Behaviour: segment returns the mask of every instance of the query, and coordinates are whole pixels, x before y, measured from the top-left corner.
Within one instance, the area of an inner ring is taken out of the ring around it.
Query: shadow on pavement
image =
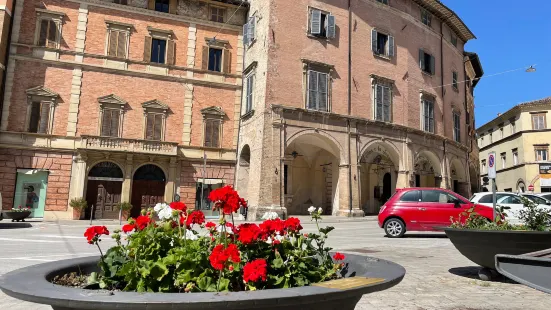
[[[447,238],[447,237],[444,233],[442,234],[423,234],[415,233],[409,234],[407,233],[402,237],[407,238],[428,238],[426,239],[435,238]]]
[[[478,275],[479,270],[483,267],[477,266],[468,266],[464,267],[458,267],[450,268],[448,271],[452,274],[463,277],[475,280],[480,280],[480,279]],[[496,272],[495,276],[493,277],[491,282],[496,282],[514,284],[518,284],[518,283],[507,278]]]
[[[28,228],[33,227],[31,223],[25,222],[6,222],[4,223],[0,222],[0,229],[11,229]]]

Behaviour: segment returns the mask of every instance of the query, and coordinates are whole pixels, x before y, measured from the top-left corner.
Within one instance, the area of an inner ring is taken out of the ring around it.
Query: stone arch
[[[441,158],[437,154],[432,151],[425,148],[422,148],[416,152],[414,159],[414,170],[415,168],[415,163],[423,157],[424,157],[429,160],[434,170],[435,175],[439,175],[440,176],[442,175]]]
[[[527,188],[526,184],[524,180],[525,179],[519,178],[516,183],[516,188],[517,192],[526,192]]]
[[[123,165],[118,162],[114,160],[106,159],[99,159],[101,160],[96,160],[92,162],[87,165],[86,176],[88,176],[90,172],[94,167],[103,162],[109,162],[115,164],[123,173],[123,177],[124,175],[124,165]]]
[[[400,164],[400,153],[398,149],[391,141],[381,139],[377,139],[371,141],[364,145],[360,152],[360,156],[358,158],[359,163],[367,155],[369,155],[365,153],[371,151],[373,147],[379,146],[384,149],[380,151],[388,154],[389,159],[391,159],[395,166],[396,170],[399,170]],[[374,149],[374,153],[378,152]]]
[[[425,149],[421,149],[414,155],[413,167],[410,182],[410,186],[433,187],[440,187],[442,182],[442,169],[440,157],[432,151]]]
[[[250,163],[251,154],[250,153],[250,148],[248,144],[245,144],[242,148],[240,154],[240,160],[239,164],[243,166],[244,165],[249,165]]]
[[[236,190],[239,192],[240,196],[246,199],[250,199],[249,198],[248,194],[250,166],[251,156],[249,144],[245,144],[241,149],[238,166],[236,168]]]
[[[151,162],[146,162],[141,164],[136,166],[136,167],[132,173],[132,179],[134,180],[135,177],[137,172],[143,167],[149,165],[155,166],[156,167],[160,169],[163,173],[165,182],[166,182],[168,174],[168,171],[166,171],[165,167],[162,166],[157,163]]]
[[[455,192],[465,197],[469,197],[469,181],[467,177],[467,171],[463,163],[458,157],[454,157],[454,158],[450,160],[449,175],[451,182],[451,189]]]
[[[140,212],[156,205],[157,203],[165,201],[164,197],[166,188],[168,185],[167,179],[168,175],[167,171],[161,166],[155,163],[147,162],[136,167],[132,174],[132,178],[131,203],[133,207],[131,211],[131,216],[134,217],[139,216]],[[152,169],[151,173],[151,177],[143,177],[137,173],[143,173],[145,169]]]
[[[85,219],[114,219],[118,217],[118,213],[115,206],[121,201],[122,191],[122,185],[124,178],[124,171],[120,165],[114,161],[108,160],[99,160],[88,167],[86,175],[86,193],[85,198],[89,206],[94,206],[92,214],[92,208],[87,208],[84,215]]]
[[[471,194],[473,194],[480,191],[480,179],[479,172],[478,168],[475,163],[471,162],[469,164],[469,171],[471,190]]]
[[[288,137],[286,144],[286,148],[290,146],[294,142],[298,139],[305,136],[311,137],[315,139],[319,139],[324,142],[329,146],[329,150],[334,156],[338,156],[338,158],[342,165],[348,161],[342,146],[333,136],[326,132],[322,130],[312,129],[304,129]]]

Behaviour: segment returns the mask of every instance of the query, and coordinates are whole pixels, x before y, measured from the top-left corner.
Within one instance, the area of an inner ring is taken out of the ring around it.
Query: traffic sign
[[[534,186],[533,185],[529,185],[528,188],[529,191],[533,192],[534,190]]]
[[[494,152],[490,152],[488,156],[488,178],[493,179],[497,178],[496,177],[496,153]]]

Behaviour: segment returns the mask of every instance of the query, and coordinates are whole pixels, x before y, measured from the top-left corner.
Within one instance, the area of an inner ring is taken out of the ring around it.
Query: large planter
[[[490,269],[495,270],[495,256],[499,254],[518,255],[543,250],[551,247],[551,232],[523,231],[499,231],[481,230],[463,229],[445,228],[444,231],[450,240],[460,253],[473,262],[483,267]]]
[[[89,273],[97,270],[98,257],[89,257],[65,260],[31,266],[10,272],[0,277],[0,289],[8,295],[22,300],[49,305],[55,310],[89,309],[99,310],[106,309],[150,310],[205,309],[262,309],[266,310],[297,309],[317,310],[332,309],[344,310],[354,308],[362,295],[387,289],[399,283],[405,275],[405,270],[402,266],[388,261],[357,255],[347,255],[345,262],[349,263],[346,276],[350,278],[321,283],[317,285],[295,288],[223,293],[158,293],[112,292],[97,290],[88,290],[59,286],[49,282],[53,277],[71,272]]]
[[[515,281],[551,295],[551,249],[520,255],[510,255],[500,254],[495,256],[495,265],[498,272],[503,275]]]
[[[25,218],[29,217],[31,215],[31,211],[5,211],[4,214],[5,217],[12,220],[12,222],[17,221],[17,222],[21,221],[25,222]]]

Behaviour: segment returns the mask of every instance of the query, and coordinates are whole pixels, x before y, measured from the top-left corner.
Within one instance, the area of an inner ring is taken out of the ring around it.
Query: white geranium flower
[[[309,207],[307,211],[311,214],[311,213],[315,212],[316,208],[314,206],[310,206],[312,207]]]
[[[319,208],[318,209],[318,213],[321,214],[322,214],[323,210],[321,207]]]
[[[232,228],[226,226],[225,228],[225,232],[231,234],[233,234]],[[219,225],[216,230],[220,233],[224,230],[223,229],[222,225]]]
[[[162,220],[168,220],[172,219],[172,210],[170,207],[166,207],[166,208],[161,209],[158,213],[159,218]]]
[[[157,203],[154,208],[154,211],[158,213],[159,212],[163,209],[163,204],[161,203]]]
[[[271,212],[266,212],[262,217],[263,220],[273,220],[279,218],[278,214],[275,212],[269,211]]]
[[[190,230],[186,230],[185,234],[186,238],[186,239],[191,240],[196,240],[198,239],[197,235],[196,235]]]
[[[264,241],[268,244],[272,244],[272,242],[273,242],[271,237],[269,237]]]

